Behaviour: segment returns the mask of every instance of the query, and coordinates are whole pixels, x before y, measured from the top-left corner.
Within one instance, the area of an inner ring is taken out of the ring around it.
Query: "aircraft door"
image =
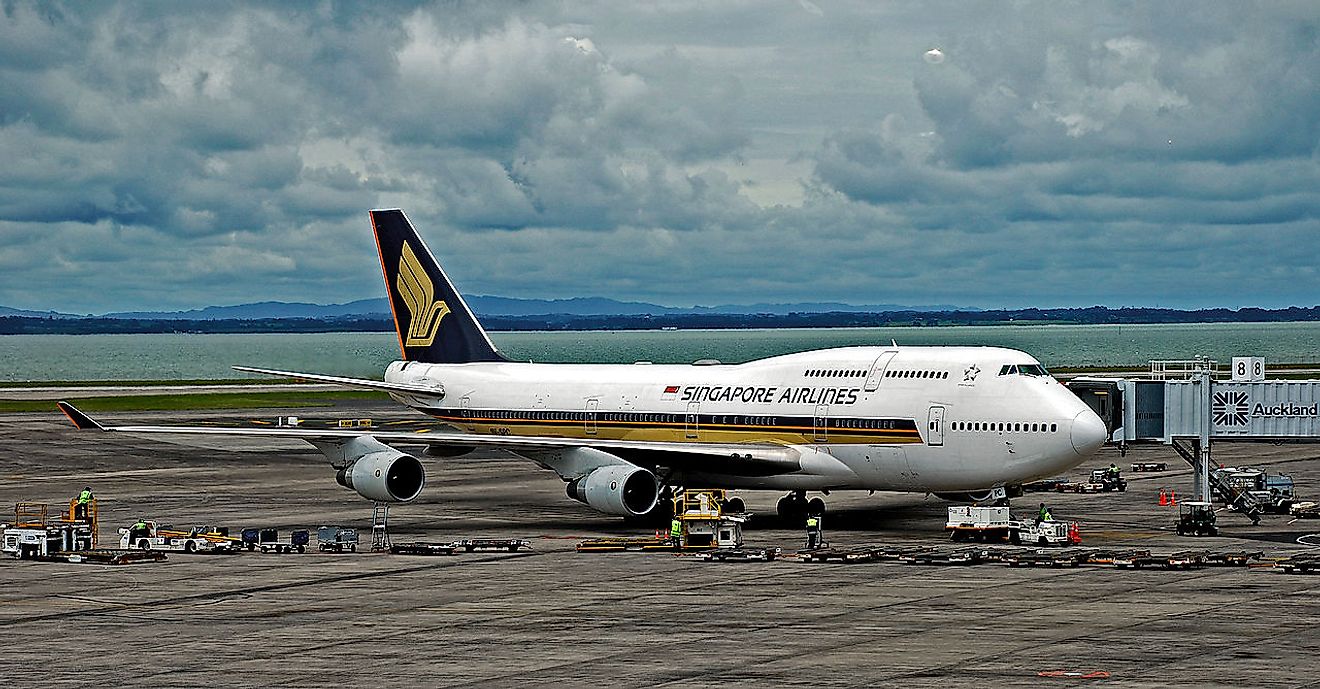
[[[690,402],[687,408],[687,412],[685,416],[685,437],[688,439],[697,439],[699,436],[699,403],[695,402]]]
[[[894,351],[885,351],[875,360],[864,386],[864,392],[873,392],[877,390],[879,386],[885,370],[888,364],[897,353]]]
[[[828,442],[828,405],[817,405],[815,409],[814,422],[813,420],[814,440],[821,443]]]
[[[942,406],[931,406],[929,410],[927,440],[929,446],[943,446],[944,420],[944,416],[945,408]]]
[[[597,421],[598,415],[599,399],[590,399],[587,401],[584,419],[585,425],[585,430],[587,435],[596,435],[598,430]]]
[[[475,425],[472,419],[472,414],[470,410],[470,399],[468,396],[464,396],[461,400],[461,409],[460,416],[463,423],[469,432],[475,432]]]

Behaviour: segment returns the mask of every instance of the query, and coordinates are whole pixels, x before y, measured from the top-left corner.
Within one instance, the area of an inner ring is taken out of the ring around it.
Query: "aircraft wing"
[[[240,366],[232,366],[233,370],[305,380],[337,384],[352,387],[410,394],[424,395],[434,397],[443,396],[444,392],[443,387],[439,386],[432,387],[363,379],[296,372],[273,370]]]
[[[688,443],[525,436],[480,435],[427,429],[409,432],[350,429],[252,428],[194,426],[104,425],[67,402],[59,401],[57,406],[77,429],[134,434],[178,434],[298,439],[313,443],[345,441],[365,435],[387,443],[449,447],[517,450],[546,450],[588,447],[612,453],[638,464],[691,467],[698,466],[708,470],[755,476],[791,473],[801,469],[798,452],[791,447],[764,443]]]

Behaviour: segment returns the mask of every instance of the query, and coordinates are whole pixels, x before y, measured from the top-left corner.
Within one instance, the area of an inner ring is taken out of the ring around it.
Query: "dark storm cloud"
[[[276,299],[330,302],[378,296],[379,276],[364,211],[373,206],[404,206],[466,291],[534,297],[608,296],[679,304],[819,300],[1000,305],[1162,304],[1166,306],[1315,304],[1320,247],[1320,12],[1313,3],[833,3],[765,2],[212,5],[5,2],[0,14],[0,305],[98,312]],[[931,46],[944,50],[944,61],[921,60]]]

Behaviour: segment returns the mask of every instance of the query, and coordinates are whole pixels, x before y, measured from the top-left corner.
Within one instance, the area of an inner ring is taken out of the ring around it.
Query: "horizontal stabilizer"
[[[329,383],[353,387],[403,393],[442,397],[444,393],[442,386],[428,386],[399,383],[306,373],[264,369],[240,366],[232,366],[233,370],[309,381]]]

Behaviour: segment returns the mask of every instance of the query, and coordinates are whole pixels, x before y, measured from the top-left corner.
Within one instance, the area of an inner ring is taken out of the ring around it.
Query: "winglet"
[[[81,430],[104,430],[103,426],[81,411],[72,405],[64,401],[60,401],[56,403],[59,409],[73,424],[77,428]]]

